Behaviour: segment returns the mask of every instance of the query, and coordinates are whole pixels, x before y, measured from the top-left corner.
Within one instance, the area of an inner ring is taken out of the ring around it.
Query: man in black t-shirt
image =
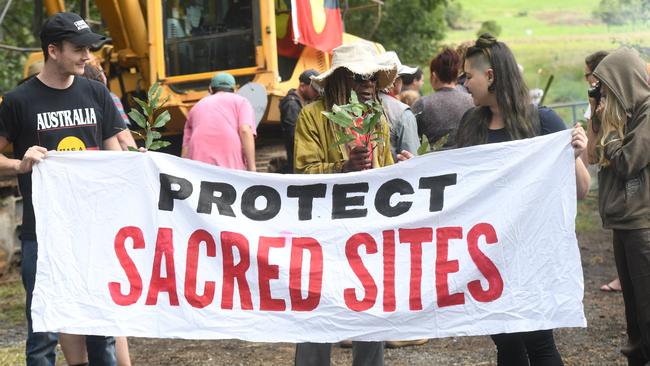
[[[83,19],[73,13],[58,13],[49,19],[42,28],[40,36],[45,60],[42,72],[6,94],[0,108],[0,152],[13,142],[13,160],[0,154],[0,174],[17,174],[24,203],[22,234],[22,278],[26,293],[26,314],[28,322],[28,332],[26,348],[26,365],[55,365],[56,333],[33,333],[31,318],[31,303],[36,271],[37,244],[31,187],[31,167],[45,158],[48,150],[69,151],[96,150],[121,150],[115,134],[126,127],[117,110],[107,89],[101,83],[81,77],[85,64],[90,58],[89,46],[103,40],[103,36],[93,33]],[[86,342],[90,365],[116,365],[113,337],[88,336]],[[82,363],[86,360],[67,359],[70,364]]]

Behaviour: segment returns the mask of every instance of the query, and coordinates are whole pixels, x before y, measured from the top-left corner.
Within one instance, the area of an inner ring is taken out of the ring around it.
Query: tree
[[[381,43],[388,50],[395,50],[403,63],[417,65],[427,62],[437,50],[439,42],[443,39],[446,28],[445,12],[446,0],[386,0],[379,11],[370,9],[349,11],[345,18],[346,32],[356,35],[363,38]],[[349,0],[350,8],[369,4],[368,0]]]
[[[40,46],[39,34],[41,26],[46,18],[42,0],[13,0],[4,20],[0,27],[0,44],[21,48],[32,48],[39,52]],[[24,68],[28,53],[2,48],[0,52],[0,86],[0,95],[12,89],[23,79]],[[99,19],[99,14],[94,1],[89,3],[89,8],[91,19]],[[77,1],[67,1],[68,11],[79,12],[81,4]],[[3,1],[0,7],[0,12],[7,2]]]
[[[35,37],[30,26],[34,10],[34,0],[14,0],[12,3],[0,28],[0,43],[11,46],[20,47],[39,47],[39,43]],[[14,88],[19,81],[23,79],[23,69],[27,54],[0,48],[0,64],[4,66],[0,68],[0,93],[4,93]]]
[[[480,37],[480,35],[485,34],[483,33],[488,33],[494,36],[494,37],[498,37],[500,34],[502,29],[501,27],[496,21],[492,20],[490,20],[482,22],[481,26],[477,32],[477,36]]]
[[[640,23],[642,24],[647,23],[650,19],[650,0],[601,0],[597,9],[593,10],[593,15],[609,26],[623,25],[631,23],[634,24]]]
[[[448,27],[452,29],[457,30],[467,29],[467,24],[471,23],[470,22],[470,18],[466,12],[464,11],[461,3],[453,0],[447,3],[444,14],[446,23]]]

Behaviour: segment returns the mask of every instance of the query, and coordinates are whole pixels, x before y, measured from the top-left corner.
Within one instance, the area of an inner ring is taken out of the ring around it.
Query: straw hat
[[[317,76],[311,76],[312,83],[321,88],[326,88],[327,78],[332,75],[334,71],[340,68],[344,68],[356,74],[365,75],[372,75],[376,73],[378,78],[377,83],[377,88],[381,90],[392,84],[397,74],[397,68],[395,64],[379,63],[377,59],[378,55],[374,45],[369,42],[358,42],[354,43],[341,45],[333,50],[332,65],[330,69]]]

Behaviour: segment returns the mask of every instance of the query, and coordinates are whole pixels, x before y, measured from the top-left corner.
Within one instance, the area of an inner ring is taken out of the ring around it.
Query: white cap
[[[378,56],[378,62],[386,64],[395,64],[397,68],[397,72],[398,76],[407,74],[412,75],[416,73],[418,69],[415,67],[411,67],[402,64],[396,52],[392,51],[388,51]]]

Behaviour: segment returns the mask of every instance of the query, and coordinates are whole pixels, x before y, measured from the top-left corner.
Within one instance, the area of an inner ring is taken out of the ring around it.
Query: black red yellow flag
[[[305,45],[310,46],[322,51],[329,52],[342,43],[342,39],[343,27],[338,0],[291,0],[292,9],[293,31],[294,41]]]

